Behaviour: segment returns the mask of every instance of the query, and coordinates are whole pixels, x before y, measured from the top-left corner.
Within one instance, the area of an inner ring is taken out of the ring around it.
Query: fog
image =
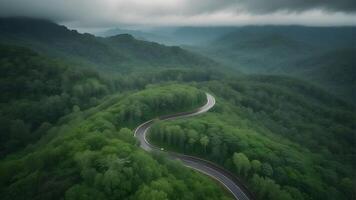
[[[0,5],[0,16],[19,16],[36,17],[49,19],[62,24],[68,24],[73,27],[90,28],[98,28],[118,26],[175,26],[190,25],[194,26],[217,25],[238,25],[261,24],[294,24],[320,26],[351,25],[356,25],[356,1],[352,0],[324,1],[326,0],[270,0],[266,1],[254,0],[197,0],[193,1],[185,0],[132,0],[128,1],[122,0],[103,0],[99,1],[89,0],[18,0],[1,0]]]

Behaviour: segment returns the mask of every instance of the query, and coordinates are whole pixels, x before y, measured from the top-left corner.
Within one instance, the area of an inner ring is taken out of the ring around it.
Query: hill
[[[212,111],[198,117],[175,121],[159,122],[151,131],[151,140],[156,144],[171,150],[199,156],[221,165],[239,177],[259,199],[274,200],[337,199],[355,199],[355,189],[355,107],[318,86],[308,82],[282,75],[249,75],[237,74],[218,67],[210,60],[190,53],[178,47],[169,47],[139,40],[127,34],[104,38],[79,33],[45,20],[11,18],[2,19],[0,33],[0,152],[0,194],[2,199],[133,199],[161,200],[166,199],[232,199],[221,186],[202,174],[183,167],[181,163],[169,160],[163,155],[152,155],[140,149],[133,133],[134,127],[149,119],[161,115],[191,110],[204,104],[204,92],[209,92],[216,97],[217,103]],[[287,74],[291,73],[298,77],[309,75],[317,82],[332,80],[321,84],[334,83],[349,85],[353,72],[349,61],[354,54],[348,43],[341,40],[350,38],[345,35],[332,45],[310,40],[306,35],[299,39],[299,34],[267,34],[253,30],[257,34],[250,33],[231,42],[233,36],[217,41],[215,46],[206,45],[205,54],[225,47],[246,49],[244,56],[251,56],[272,55],[271,50],[276,49],[276,57],[298,64],[298,69],[280,65],[273,73]],[[323,47],[322,51],[315,51],[316,46]],[[333,67],[339,64],[343,69]],[[304,47],[312,52],[304,52]]]
[[[89,70],[82,70],[74,67],[63,61],[57,61],[41,55],[29,49],[22,47],[4,45],[0,45],[0,87],[1,91],[0,100],[0,121],[1,127],[0,157],[12,152],[18,150],[31,143],[36,141],[61,117],[70,113],[74,110],[85,109],[97,104],[98,100],[102,97],[110,93],[113,89],[108,80],[103,79],[97,72]]]
[[[139,40],[152,41],[159,43],[168,44],[169,38],[163,34],[162,35],[158,33],[152,33],[148,31],[146,32],[147,31],[134,30],[117,28],[113,28],[105,31],[95,33],[95,35],[101,36],[104,37],[110,37],[123,34],[127,34],[131,35]],[[163,42],[163,41],[167,41],[167,42]]]
[[[0,193],[3,199],[76,199],[80,198],[107,199],[192,199],[231,199],[221,187],[203,175],[185,168],[179,163],[168,160],[160,156],[152,156],[142,151],[138,146],[131,129],[143,121],[158,115],[193,109],[203,103],[205,94],[192,86],[168,83],[172,81],[181,82],[206,81],[218,74],[194,69],[166,69],[143,73],[137,72],[107,79],[95,71],[76,66],[64,59],[54,59],[24,47],[5,45],[0,45],[0,88],[2,92],[0,96]],[[162,87],[149,85],[153,83],[162,83]]]
[[[57,122],[60,118],[76,110],[87,109],[100,103],[103,98],[108,95],[138,89],[143,89],[147,84],[174,81],[186,82],[195,81],[205,81],[213,79],[219,79],[222,75],[215,71],[190,69],[162,69],[143,73],[139,70],[125,75],[116,75],[109,78],[94,70],[78,66],[64,59],[54,59],[24,47],[4,45],[0,45],[0,90],[2,91],[0,97],[0,129],[1,127],[0,158],[12,152],[17,151],[29,144],[34,143],[45,134],[47,129]]]
[[[139,148],[130,128],[136,126],[141,122],[157,115],[171,113],[177,111],[189,110],[200,105],[205,94],[193,87],[178,85],[170,85],[162,87],[153,87],[136,93],[132,92],[121,95],[115,95],[105,100],[98,106],[86,111],[76,111],[67,116],[59,123],[48,129],[48,134],[37,143],[31,146],[20,153],[10,156],[0,161],[0,193],[3,199],[9,200],[22,199],[138,199],[156,200],[161,199],[222,199],[226,200],[230,199],[216,183],[212,182],[209,178],[191,170],[183,167],[181,163],[168,160],[160,155],[152,156]]]
[[[247,26],[245,27],[239,27],[215,40],[205,45],[189,48],[192,50],[214,59],[226,65],[240,70],[247,73],[282,74],[301,78],[322,86],[341,97],[350,101],[355,100],[354,94],[356,90],[355,78],[355,62],[351,55],[356,53],[355,39],[356,27],[313,27],[291,26]]]
[[[120,35],[107,38],[103,38],[88,34],[81,34],[76,31],[67,29],[67,28],[45,20],[26,18],[0,18],[0,39],[2,43],[24,45],[41,53],[55,57],[63,58],[82,65],[98,67],[108,71],[132,71],[132,68],[153,67],[206,67],[214,65],[214,62],[206,58],[199,56],[177,47],[168,47],[157,43],[138,40],[127,34]],[[131,51],[133,47],[136,51]]]
[[[307,83],[281,76],[248,76],[230,80],[208,82],[200,86],[217,97],[217,104],[213,111],[198,118],[161,122],[153,127],[149,136],[151,141],[158,146],[170,150],[205,158],[221,165],[245,181],[253,193],[260,199],[268,200],[339,199],[351,199],[355,197],[354,186],[355,150],[354,146],[355,130],[354,121],[356,120],[355,107],[348,105],[325,92]]]

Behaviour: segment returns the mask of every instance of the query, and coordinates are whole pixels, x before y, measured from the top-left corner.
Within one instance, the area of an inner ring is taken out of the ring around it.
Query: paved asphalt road
[[[171,159],[177,159],[181,160],[184,165],[188,167],[201,172],[217,180],[229,190],[237,200],[246,200],[253,199],[253,196],[248,191],[234,175],[213,163],[196,157],[170,152],[165,151]],[[205,113],[215,105],[215,99],[211,94],[206,93],[207,99],[207,103],[203,106],[191,112],[187,112],[164,116],[157,118],[160,120],[171,120],[190,117],[201,114]],[[160,149],[152,145],[147,141],[146,136],[148,131],[155,121],[153,120],[149,120],[136,128],[135,132],[135,136],[139,139],[141,148],[149,152],[154,151],[161,151]]]

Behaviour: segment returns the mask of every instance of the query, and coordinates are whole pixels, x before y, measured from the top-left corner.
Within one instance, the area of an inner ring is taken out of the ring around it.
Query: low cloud
[[[356,0],[270,0],[266,1],[256,0],[148,0],[66,0],[0,0],[0,16],[23,16],[45,18],[61,23],[68,23],[74,26],[89,27],[104,27],[124,25],[178,25],[234,25],[257,24],[293,24],[316,25],[356,25]]]

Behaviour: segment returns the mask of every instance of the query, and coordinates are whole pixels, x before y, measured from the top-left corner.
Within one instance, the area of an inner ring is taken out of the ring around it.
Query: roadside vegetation
[[[134,90],[143,89],[149,84],[173,81],[185,82],[210,80],[215,79],[221,75],[212,72],[193,69],[170,69],[153,71],[149,73],[144,73],[140,71],[124,76],[115,76],[103,75],[92,69],[84,69],[64,60],[60,61],[37,53],[27,48],[16,46],[0,45],[0,87],[1,91],[0,100],[0,130],[2,134],[0,136],[0,157],[20,149],[26,145],[36,141],[62,117],[76,111],[84,110],[91,107],[99,104],[103,97],[112,94],[116,94]]]
[[[260,199],[331,199],[351,199],[355,197],[354,189],[355,147],[354,149],[355,128],[354,123],[356,119],[353,107],[345,105],[313,87],[296,82],[295,80],[268,76],[252,76],[238,81],[216,82],[210,82],[202,85],[206,90],[210,90],[217,98],[217,104],[213,111],[199,117],[166,122],[160,122],[152,128],[149,137],[153,143],[166,149],[200,157],[213,161],[238,175]]]
[[[129,35],[101,38],[88,34],[81,34],[45,20],[14,18],[0,18],[0,197],[5,200],[30,199],[133,199],[155,200],[178,199],[231,199],[230,195],[217,183],[211,179],[161,155],[153,155],[140,149],[137,141],[133,136],[133,130],[142,122],[162,115],[191,110],[204,104],[206,100],[205,92],[209,92],[216,97],[217,103],[213,109],[202,116],[181,120],[159,123],[151,128],[150,139],[153,143],[166,149],[204,158],[219,164],[238,176],[259,199],[321,199],[355,199],[355,128],[355,106],[309,83],[284,76],[258,75],[246,75],[224,67],[209,59],[189,52],[178,47],[169,47],[155,43],[138,40]]]
[[[217,183],[202,175],[184,167],[175,161],[170,161],[158,155],[153,157],[139,148],[131,130],[128,126],[135,126],[151,117],[183,110],[189,110],[203,104],[205,100],[205,94],[192,87],[176,85],[161,87],[151,87],[140,92],[124,95],[118,95],[110,97],[101,104],[86,111],[76,111],[61,119],[60,123],[50,128],[47,134],[37,144],[29,146],[20,153],[4,159],[0,162],[0,191],[2,199],[63,199],[131,199],[146,199],[150,200],[171,199],[230,199]]]

